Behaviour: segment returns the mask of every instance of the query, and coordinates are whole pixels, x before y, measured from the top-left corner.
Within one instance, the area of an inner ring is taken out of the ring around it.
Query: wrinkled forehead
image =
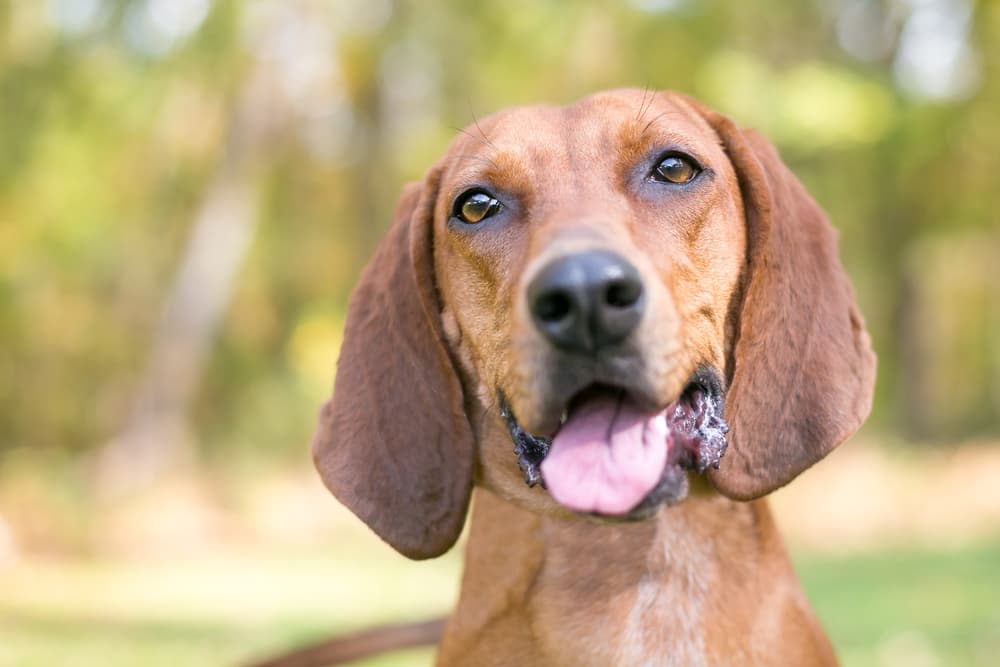
[[[509,109],[480,120],[465,129],[449,148],[442,185],[444,196],[455,196],[468,187],[491,184],[519,194],[527,193],[537,188],[540,180],[594,178],[607,181],[608,177],[639,162],[651,152],[681,150],[708,164],[721,152],[715,133],[704,119],[684,98],[671,94],[637,90],[623,90],[594,95],[569,106],[534,106]]]

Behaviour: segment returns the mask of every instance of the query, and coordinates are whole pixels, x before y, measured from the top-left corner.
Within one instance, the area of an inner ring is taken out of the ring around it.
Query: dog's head
[[[511,109],[487,118],[463,133],[420,183],[406,187],[394,222],[352,296],[333,398],[323,409],[313,446],[318,469],[331,491],[398,551],[415,558],[436,556],[451,547],[462,526],[473,480],[532,511],[638,519],[685,497],[689,474],[705,473],[716,490],[738,500],[754,499],[784,485],[851,434],[869,412],[875,362],[851,287],[837,257],[835,235],[826,218],[768,143],[686,96],[617,90],[594,96],[572,106]]]

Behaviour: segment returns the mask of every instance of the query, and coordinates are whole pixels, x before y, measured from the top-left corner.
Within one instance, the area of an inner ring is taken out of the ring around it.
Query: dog
[[[597,94],[569,106],[537,106],[501,111],[463,132],[419,182],[405,187],[389,230],[351,297],[332,399],[322,409],[312,446],[317,469],[329,490],[388,544],[411,559],[434,558],[451,548],[460,534],[475,489],[460,599],[443,632],[436,663],[443,666],[834,665],[837,657],[799,586],[764,498],[829,453],[860,426],[870,409],[876,361],[828,220],[766,139],[681,93],[619,90]]]

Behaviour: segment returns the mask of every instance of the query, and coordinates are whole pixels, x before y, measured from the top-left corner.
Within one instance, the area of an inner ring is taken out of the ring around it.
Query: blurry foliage
[[[529,102],[568,102],[599,89],[625,85],[685,90],[769,135],[842,232],[842,253],[853,277],[881,360],[875,426],[921,438],[946,439],[996,432],[1000,426],[1000,241],[998,234],[1000,147],[1000,6],[962,1],[696,2],[692,0],[639,0],[616,4],[518,0],[501,3],[399,0],[227,0],[11,0],[0,5],[0,221],[0,448],[93,451],[123,428],[197,210],[217,173],[247,84],[263,72],[282,117],[246,177],[253,184],[254,233],[190,411],[199,451],[223,458],[239,448],[303,458],[315,410],[329,388],[347,293],[387,222],[401,183],[420,176],[459,128],[500,107]],[[925,24],[937,20],[941,38],[927,41]]]

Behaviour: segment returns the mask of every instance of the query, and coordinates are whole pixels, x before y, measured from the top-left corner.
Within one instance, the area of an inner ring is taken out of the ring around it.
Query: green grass
[[[76,560],[27,561],[0,568],[0,664],[4,667],[120,666],[185,667],[231,665],[330,634],[387,620],[422,618],[449,609],[456,593],[459,553],[426,563],[409,563],[374,542],[359,549],[318,548],[268,552],[234,550],[230,553],[136,561]],[[903,665],[908,667],[1000,664],[1000,541],[952,550],[911,549],[841,557],[799,553],[795,558],[799,574],[845,665],[852,667]],[[394,667],[430,665],[433,653],[424,649],[360,663],[366,667]]]
[[[834,643],[845,665],[863,667],[882,665],[939,665],[943,667],[1000,665],[1000,541],[958,549],[889,550],[871,554],[840,558],[802,555],[796,558],[797,571],[817,612]]]

